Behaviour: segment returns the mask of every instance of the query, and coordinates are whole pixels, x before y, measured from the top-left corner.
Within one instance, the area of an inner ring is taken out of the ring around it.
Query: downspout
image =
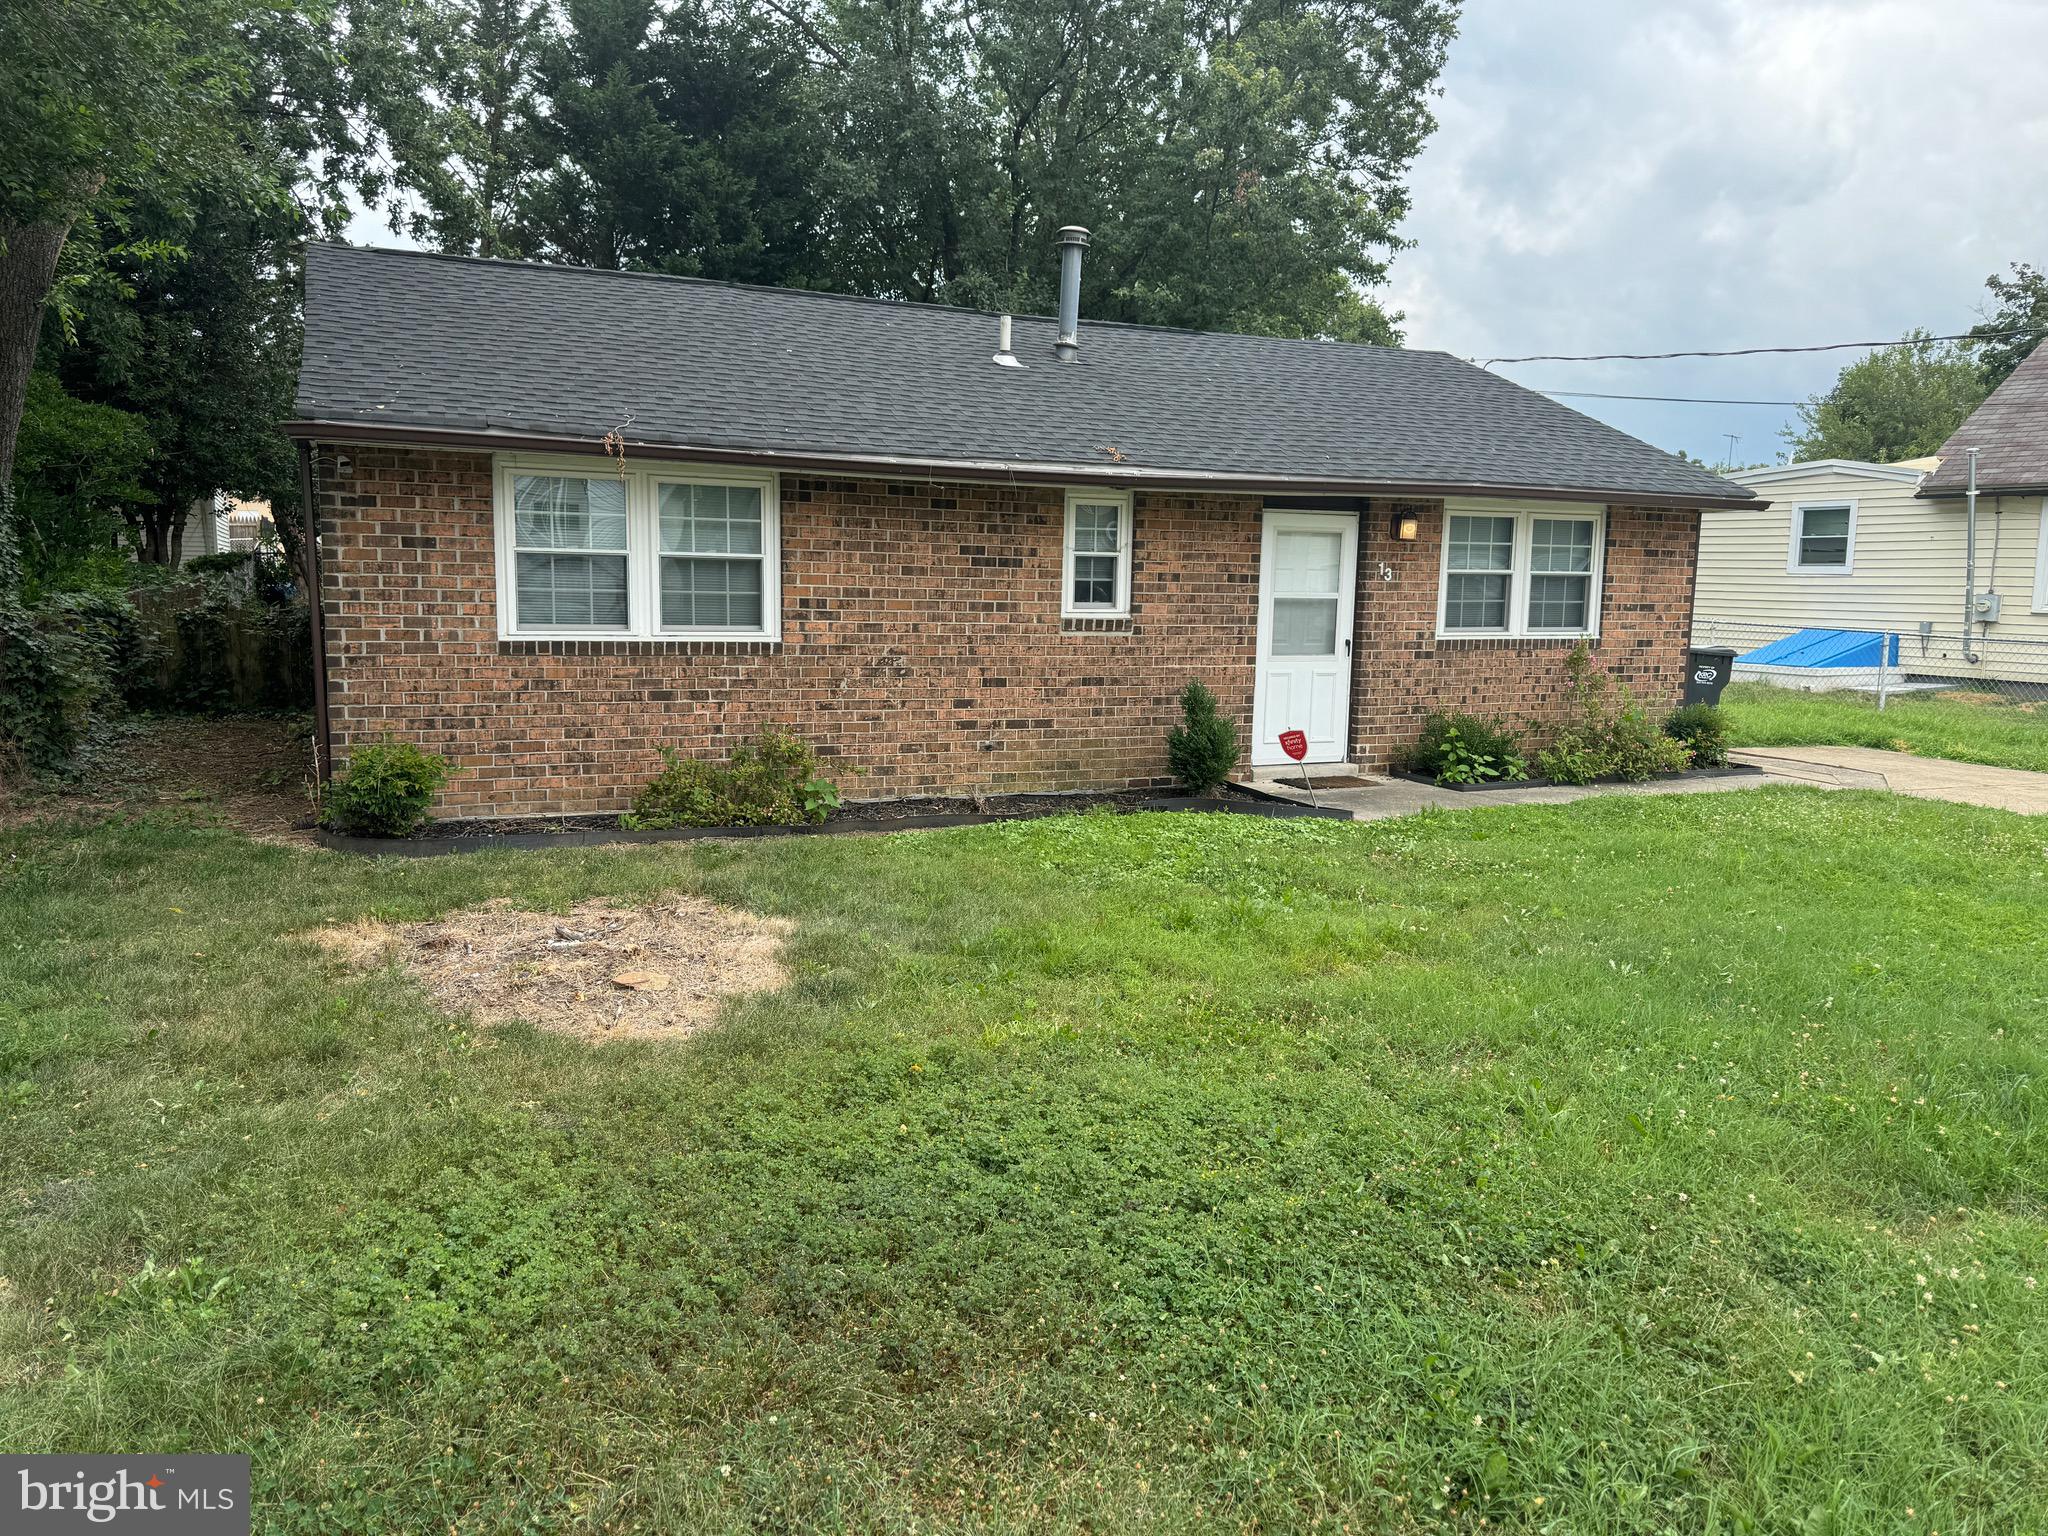
[[[1968,448],[1968,478],[1966,496],[1966,591],[1963,634],[1963,655],[1967,663],[1976,664],[1980,659],[1973,649],[1971,627],[1976,617],[1975,571],[1976,563],[1976,539],[1978,495],[1977,474],[1979,448]]]
[[[328,671],[314,488],[314,445],[309,439],[298,442],[298,466],[302,521],[302,556],[308,596],[309,639],[311,650],[315,722],[315,761],[317,782],[324,786],[331,778],[332,731],[329,702]]]

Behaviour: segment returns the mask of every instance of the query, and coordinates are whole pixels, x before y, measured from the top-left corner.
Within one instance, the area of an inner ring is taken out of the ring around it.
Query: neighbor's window
[[[1801,505],[1795,509],[1792,570],[1847,572],[1851,567],[1854,510],[1852,504]]]
[[[776,482],[772,476],[739,471],[680,469],[675,466],[631,468],[622,476],[614,464],[577,474],[576,462],[501,460],[498,472],[501,635],[780,638]]]
[[[1130,497],[1119,493],[1071,491],[1067,495],[1063,571],[1063,613],[1072,616],[1121,616],[1129,612],[1131,509]]]
[[[518,474],[513,476],[515,603],[519,627],[527,629],[627,629],[629,617],[628,577],[627,488],[614,479]]]
[[[1594,635],[1597,631],[1600,566],[1604,518],[1598,507],[1517,508],[1481,503],[1461,511],[1454,501],[1446,514],[1439,633],[1450,636]]]

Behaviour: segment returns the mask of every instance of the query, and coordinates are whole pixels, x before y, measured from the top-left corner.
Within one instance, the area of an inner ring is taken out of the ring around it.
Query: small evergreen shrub
[[[1687,745],[1691,751],[1693,763],[1704,766],[1725,766],[1728,762],[1729,722],[1719,706],[1702,702],[1681,706],[1667,716],[1663,724],[1664,734]]]
[[[323,801],[323,821],[331,830],[352,835],[398,837],[410,835],[425,821],[430,804],[451,775],[446,759],[404,741],[390,740],[355,748],[341,772],[328,784]]]
[[[741,825],[803,825],[823,822],[840,801],[836,785],[819,775],[816,755],[809,745],[793,735],[771,729],[735,751],[727,764],[683,756],[670,748],[662,748],[663,768],[636,797],[631,811],[621,817],[621,826],[638,830]]]
[[[1524,780],[1529,774],[1521,734],[1506,722],[1458,713],[1434,712],[1425,718],[1422,734],[1407,760],[1410,771],[1428,776],[1440,784]]]
[[[1168,765],[1174,777],[1190,796],[1208,795],[1226,782],[1240,755],[1235,725],[1220,715],[1215,697],[1200,681],[1191,681],[1179,695],[1184,721],[1169,731],[1167,742]]]

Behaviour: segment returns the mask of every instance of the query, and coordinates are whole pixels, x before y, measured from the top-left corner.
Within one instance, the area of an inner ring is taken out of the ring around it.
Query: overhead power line
[[[1732,399],[1697,397],[1675,397],[1641,394],[1551,390],[1533,386],[1523,386],[1546,396],[1566,398],[1581,398],[1720,405],[1796,407],[1808,402],[1786,400]]]
[[[1480,365],[1487,368],[1503,363],[1606,361],[1642,361],[1826,352],[1837,350],[1886,347],[1923,342],[2000,340],[2033,334],[2030,327],[2001,332],[1977,332],[1913,337],[1910,342],[1899,338],[1870,341],[1853,341],[1811,345],[1754,347],[1718,350],[1686,350],[1651,353],[1557,354],[1489,358]]]

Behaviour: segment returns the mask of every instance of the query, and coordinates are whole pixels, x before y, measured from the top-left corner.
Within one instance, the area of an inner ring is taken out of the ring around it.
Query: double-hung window
[[[511,477],[514,598],[521,628],[535,630],[626,630],[630,617],[627,486],[605,477],[515,473]]]
[[[1453,501],[1446,510],[1438,633],[1447,637],[1597,636],[1604,516],[1602,508],[1571,505],[1524,507],[1494,503]]]
[[[1855,504],[1845,503],[1801,504],[1794,507],[1791,546],[1788,570],[1792,572],[1848,574],[1852,571]]]
[[[531,460],[501,457],[497,473],[498,611],[501,637],[779,639],[778,499],[774,476],[746,471],[663,465],[619,469],[605,461]]]
[[[1127,493],[1072,490],[1066,496],[1062,612],[1069,617],[1124,617],[1130,613],[1131,546],[1132,501]]]
[[[660,618],[664,628],[760,630],[764,621],[765,567],[764,489],[755,485],[664,482],[656,485],[660,538]]]

